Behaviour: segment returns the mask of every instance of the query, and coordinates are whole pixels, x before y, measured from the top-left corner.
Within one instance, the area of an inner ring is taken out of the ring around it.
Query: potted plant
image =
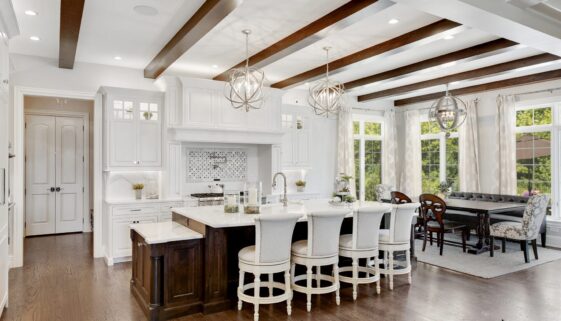
[[[442,198],[447,198],[450,193],[451,193],[452,188],[451,184],[452,185],[450,181],[441,181],[438,188],[438,196]]]
[[[295,183],[298,192],[304,192],[306,184],[307,183],[303,180],[297,180]]]
[[[135,198],[138,200],[142,199],[142,191],[144,187],[144,184],[142,183],[136,183],[132,185],[132,187],[135,192]]]
[[[153,115],[153,113],[148,111],[147,111],[143,113],[143,116],[145,120],[151,120]]]

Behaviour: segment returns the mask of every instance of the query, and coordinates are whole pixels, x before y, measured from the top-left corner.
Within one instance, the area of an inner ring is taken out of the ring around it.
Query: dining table
[[[490,230],[491,218],[493,214],[497,214],[524,209],[527,205],[523,203],[505,202],[497,202],[474,200],[458,199],[446,198],[445,200],[447,210],[462,211],[476,214],[478,223],[476,229],[478,240],[476,244],[469,247],[467,253],[478,254],[488,251],[490,248]]]

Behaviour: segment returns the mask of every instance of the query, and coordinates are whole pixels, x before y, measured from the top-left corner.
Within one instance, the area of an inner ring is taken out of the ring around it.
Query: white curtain
[[[352,113],[350,107],[342,107],[338,117],[338,135],[337,158],[337,169],[338,173],[344,173],[353,177],[356,178],[354,162],[354,148],[353,125]],[[352,179],[350,189],[351,195],[356,195],[356,180]]]
[[[460,190],[467,192],[480,192],[479,169],[479,149],[477,109],[478,99],[472,99],[467,102],[467,114],[464,124],[459,127],[459,170]]]
[[[393,107],[391,107],[386,109],[384,116],[384,137],[382,149],[382,183],[390,186],[394,189],[397,185],[396,176],[396,141],[397,137],[396,133],[395,112]]]
[[[422,165],[421,158],[420,121],[419,112],[416,110],[412,110],[404,112],[405,138],[405,148],[402,163],[400,183],[400,191],[408,195],[412,199],[416,199],[422,192]]]
[[[498,130],[498,159],[499,159],[497,172],[498,174],[498,194],[516,195],[516,147],[514,131],[515,127],[515,98],[511,95],[498,95],[497,101],[498,114],[496,120],[496,127]]]

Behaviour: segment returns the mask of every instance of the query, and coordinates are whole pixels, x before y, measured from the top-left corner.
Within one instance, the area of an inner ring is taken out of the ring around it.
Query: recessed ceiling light
[[[218,65],[212,65],[212,68],[217,69],[218,67]]]
[[[452,35],[447,35],[442,39],[449,40],[454,39],[454,36]]]
[[[395,24],[399,23],[399,20],[394,18],[391,19],[387,22],[390,24]]]
[[[122,57],[118,56],[116,56],[115,55],[114,60],[118,60],[118,61],[122,60]]]
[[[159,13],[157,9],[153,7],[145,5],[138,5],[133,8],[133,9],[136,13],[147,16],[155,16]]]
[[[38,13],[32,10],[26,10],[24,13],[29,16],[36,16],[37,14]]]
[[[29,39],[33,41],[38,41],[41,39],[37,36],[31,36]]]

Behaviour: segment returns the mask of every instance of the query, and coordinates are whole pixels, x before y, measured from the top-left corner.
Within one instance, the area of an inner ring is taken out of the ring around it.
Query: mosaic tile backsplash
[[[222,181],[245,181],[247,174],[247,152],[242,149],[189,149],[187,152],[186,163],[187,161],[187,182],[208,182],[218,178]]]

